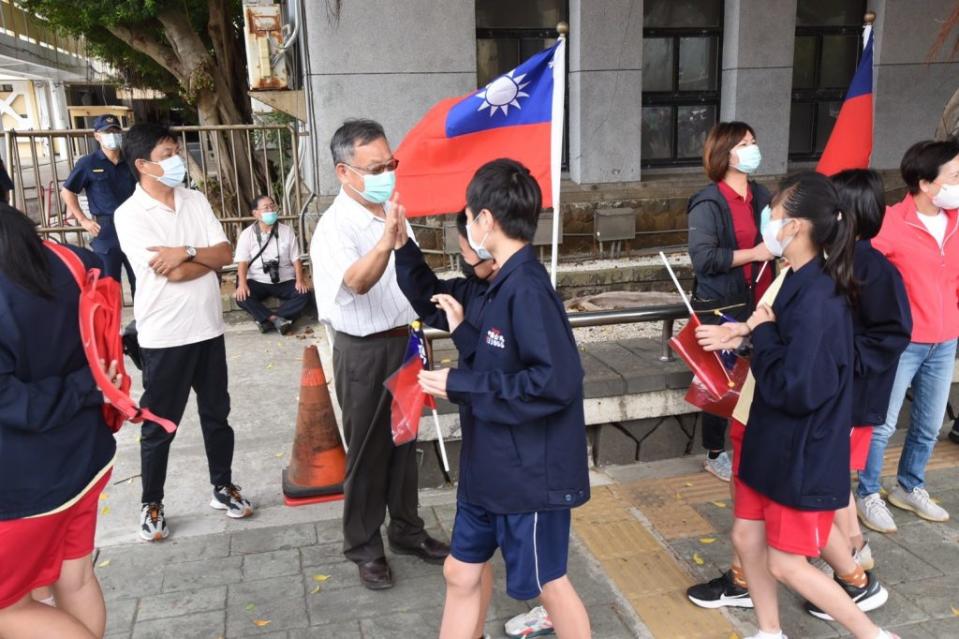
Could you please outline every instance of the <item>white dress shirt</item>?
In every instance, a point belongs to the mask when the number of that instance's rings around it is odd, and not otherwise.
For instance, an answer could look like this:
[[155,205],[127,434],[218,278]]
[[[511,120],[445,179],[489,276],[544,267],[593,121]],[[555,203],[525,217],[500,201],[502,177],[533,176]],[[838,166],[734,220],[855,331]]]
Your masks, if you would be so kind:
[[[394,255],[390,256],[388,264],[380,280],[364,295],[356,294],[343,283],[344,273],[358,260],[372,250],[382,237],[385,220],[373,215],[363,206],[351,198],[342,190],[321,217],[311,241],[310,252],[319,320],[332,326],[334,330],[354,336],[361,337],[408,325],[417,316],[398,286],[395,274]],[[413,238],[412,230],[407,222],[407,233]]]
[[198,278],[182,282],[171,282],[164,276],[155,273],[148,263],[157,255],[149,247],[171,247],[192,246],[198,248],[212,247],[228,240],[206,197],[200,192],[181,187],[174,188],[174,210],[154,199],[138,185],[133,195],[115,210],[114,221],[121,248],[129,260],[137,280],[134,310],[140,345],[146,348],[168,348],[200,342],[223,335],[224,325],[219,280],[215,272],[210,271]]
[[235,262],[250,262],[253,257],[257,255],[262,247],[266,247],[260,256],[254,262],[249,265],[248,278],[264,284],[272,284],[269,274],[263,270],[263,263],[273,260],[279,260],[279,282],[285,282],[295,279],[294,262],[299,261],[300,256],[295,234],[290,226],[277,222],[276,235],[260,230],[260,236],[259,241],[255,232],[259,222],[256,222],[243,230],[237,241],[235,256]]

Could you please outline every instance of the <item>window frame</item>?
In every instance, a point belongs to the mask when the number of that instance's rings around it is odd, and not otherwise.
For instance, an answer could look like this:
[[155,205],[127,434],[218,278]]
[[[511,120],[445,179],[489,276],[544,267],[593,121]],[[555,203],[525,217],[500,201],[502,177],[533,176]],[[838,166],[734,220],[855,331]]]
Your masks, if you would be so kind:
[[[793,162],[816,162],[822,157],[822,151],[816,151],[816,141],[820,132],[819,104],[833,102],[843,102],[848,89],[849,80],[846,85],[838,88],[819,88],[822,75],[822,61],[823,39],[828,36],[857,36],[856,61],[852,71],[853,75],[863,55],[862,25],[828,25],[818,26],[797,24],[795,31],[795,38],[815,36],[816,40],[812,89],[791,87],[789,128],[792,126],[793,107],[797,104],[813,104],[812,121],[809,136],[812,151],[808,152],[788,152],[788,161]],[[867,0],[862,0],[862,15],[867,11]]]
[[[722,88],[722,62],[724,38],[724,17],[725,1],[721,5],[719,25],[712,27],[644,27],[643,32],[644,43],[647,38],[670,38],[672,49],[672,91],[642,91],[641,110],[646,107],[670,107],[672,128],[672,153],[670,158],[648,158],[644,155],[641,156],[641,168],[680,167],[701,165],[701,157],[691,158],[677,158],[679,140],[678,107],[707,105],[715,108],[716,122],[720,121],[720,115]],[[691,37],[716,38],[716,58],[715,62],[716,86],[714,90],[680,91],[679,86],[680,54],[680,39]],[[644,70],[647,61],[643,60]]]

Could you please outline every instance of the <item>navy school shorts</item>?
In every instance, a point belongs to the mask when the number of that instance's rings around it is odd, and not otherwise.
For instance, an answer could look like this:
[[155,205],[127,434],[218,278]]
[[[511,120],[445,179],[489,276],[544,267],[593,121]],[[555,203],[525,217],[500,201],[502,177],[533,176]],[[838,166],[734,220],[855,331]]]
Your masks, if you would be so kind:
[[564,576],[567,571],[571,516],[569,509],[517,514],[495,514],[475,505],[458,500],[452,535],[451,553],[454,558],[464,563],[481,564],[491,559],[498,546],[506,564],[507,595],[518,600],[531,600],[539,596],[544,584]]

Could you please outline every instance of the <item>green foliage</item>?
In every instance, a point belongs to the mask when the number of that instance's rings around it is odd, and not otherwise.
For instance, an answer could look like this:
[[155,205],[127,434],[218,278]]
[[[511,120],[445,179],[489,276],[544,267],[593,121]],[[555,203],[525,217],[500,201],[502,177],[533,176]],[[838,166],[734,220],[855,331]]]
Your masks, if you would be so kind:
[[[187,12],[191,22],[205,43],[212,49],[207,32],[207,24],[209,17],[207,0],[15,0],[16,4],[43,17],[57,29],[69,35],[85,37],[91,54],[104,60],[120,71],[126,84],[134,87],[154,89],[169,93],[176,93],[184,91],[172,74],[140,50],[111,33],[109,27],[125,27],[136,33],[144,33],[156,38],[165,46],[169,46],[157,17],[158,12],[168,9]],[[229,0],[230,21],[235,29],[242,29],[242,0]]]

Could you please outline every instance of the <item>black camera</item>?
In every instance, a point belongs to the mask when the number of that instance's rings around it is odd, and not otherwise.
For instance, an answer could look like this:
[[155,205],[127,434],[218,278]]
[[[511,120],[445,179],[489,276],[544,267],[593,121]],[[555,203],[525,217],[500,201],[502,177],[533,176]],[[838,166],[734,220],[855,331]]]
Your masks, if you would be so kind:
[[269,276],[273,284],[277,284],[280,282],[279,267],[279,260],[272,260],[263,262],[263,269]]

